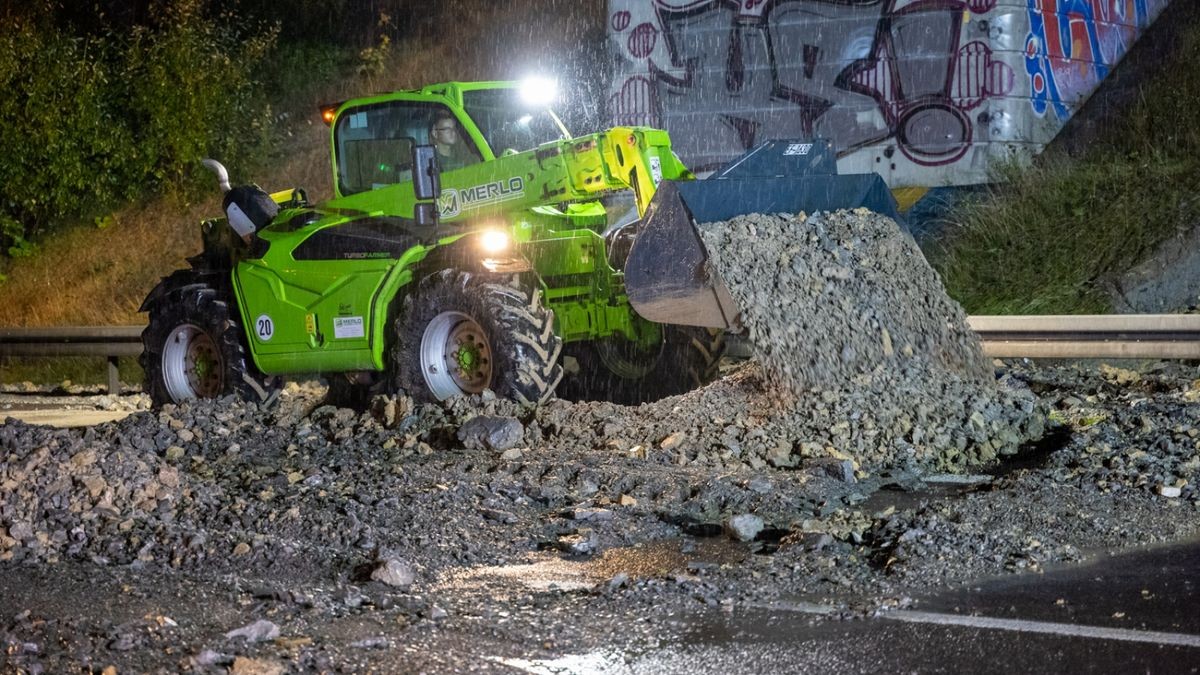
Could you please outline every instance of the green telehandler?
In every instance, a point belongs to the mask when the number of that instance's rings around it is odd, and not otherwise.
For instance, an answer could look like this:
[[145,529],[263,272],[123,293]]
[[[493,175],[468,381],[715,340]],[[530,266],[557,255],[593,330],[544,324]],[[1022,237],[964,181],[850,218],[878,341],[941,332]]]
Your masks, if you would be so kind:
[[318,374],[330,381],[330,397],[351,403],[377,392],[402,391],[422,401],[485,391],[535,405],[554,395],[635,404],[687,391],[715,377],[725,330],[736,326],[736,309],[710,265],[695,225],[754,211],[793,211],[866,205],[894,215],[894,203],[878,176],[838,176],[828,143],[772,141],[757,148],[701,182],[673,154],[666,131],[626,126],[573,138],[550,107],[545,83],[483,82],[440,84],[345,101],[321,111],[331,130],[334,198],[311,205],[300,188],[269,194],[253,185],[232,187],[222,165],[206,159],[224,191],[224,217],[201,223],[203,251],[153,288],[140,309],[149,313],[142,358],[147,390],[156,404],[234,394],[260,402],[273,398],[284,376]]

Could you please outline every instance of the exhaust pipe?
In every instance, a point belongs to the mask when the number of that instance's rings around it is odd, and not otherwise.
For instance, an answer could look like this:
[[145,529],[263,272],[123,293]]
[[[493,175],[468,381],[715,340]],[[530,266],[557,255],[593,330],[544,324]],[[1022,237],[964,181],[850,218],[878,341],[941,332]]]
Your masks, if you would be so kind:
[[221,163],[213,159],[206,158],[201,161],[203,166],[207,168],[216,174],[221,190],[225,193],[229,192],[231,187],[227,170]]

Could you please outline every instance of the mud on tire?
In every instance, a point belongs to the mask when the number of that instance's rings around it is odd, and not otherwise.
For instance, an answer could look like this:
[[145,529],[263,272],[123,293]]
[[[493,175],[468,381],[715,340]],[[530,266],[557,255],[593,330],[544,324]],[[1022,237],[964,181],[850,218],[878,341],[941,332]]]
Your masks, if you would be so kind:
[[149,324],[142,334],[143,352],[139,360],[145,374],[145,388],[155,406],[196,398],[213,398],[233,394],[249,401],[262,402],[273,400],[278,390],[278,383],[258,372],[248,355],[243,331],[232,311],[231,305],[219,291],[207,283],[192,283],[164,292],[149,309]]
[[553,331],[553,313],[541,304],[540,290],[529,291],[516,278],[477,274],[449,269],[427,276],[406,298],[395,324],[396,341],[391,355],[397,386],[418,400],[432,401],[463,393],[477,393],[486,387],[502,397],[529,404],[539,404],[550,398],[563,374],[559,359],[563,342]]
[[578,370],[565,376],[557,392],[560,397],[570,400],[603,400],[626,405],[636,405],[691,391],[717,379],[719,363],[725,351],[724,332],[687,326],[662,325],[663,340],[657,352],[646,352],[622,338],[610,338],[604,341],[574,343],[566,346],[565,353],[576,360]]

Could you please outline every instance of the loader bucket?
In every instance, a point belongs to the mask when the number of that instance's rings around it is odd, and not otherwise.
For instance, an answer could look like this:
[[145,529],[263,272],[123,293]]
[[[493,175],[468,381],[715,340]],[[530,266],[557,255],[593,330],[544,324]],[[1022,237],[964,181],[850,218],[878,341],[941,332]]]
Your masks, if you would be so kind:
[[737,309],[724,283],[711,267],[707,250],[701,238],[692,212],[680,194],[680,183],[665,181],[658,188],[648,207],[626,263],[625,272],[626,293],[635,311],[645,318],[660,323],[700,326],[727,329],[735,324]]
[[699,232],[704,225],[751,213],[798,213],[865,207],[893,218],[898,218],[895,203],[883,179],[875,174],[853,175],[808,175],[796,177],[721,178],[693,181],[663,181],[651,201],[627,259],[625,271],[626,292],[633,308],[644,318],[661,323],[736,329],[738,310],[724,282],[712,264]]

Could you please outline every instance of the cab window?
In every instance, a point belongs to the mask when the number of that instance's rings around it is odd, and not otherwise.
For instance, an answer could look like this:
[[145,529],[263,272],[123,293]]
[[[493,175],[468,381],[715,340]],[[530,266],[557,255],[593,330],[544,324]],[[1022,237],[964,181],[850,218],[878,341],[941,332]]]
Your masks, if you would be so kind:
[[[339,117],[334,134],[339,192],[345,196],[412,180],[412,151],[415,144],[437,145],[430,132],[435,120],[449,116],[454,120],[447,107],[436,103],[393,101],[345,110]],[[480,156],[458,123],[453,121],[459,134],[457,151],[463,165],[479,161]]]
[[472,90],[463,92],[464,106],[467,113],[483,135],[495,156],[500,156],[506,151],[525,151],[544,143],[562,139],[562,132],[545,108],[531,108],[520,100],[519,92],[514,89],[491,89]]

